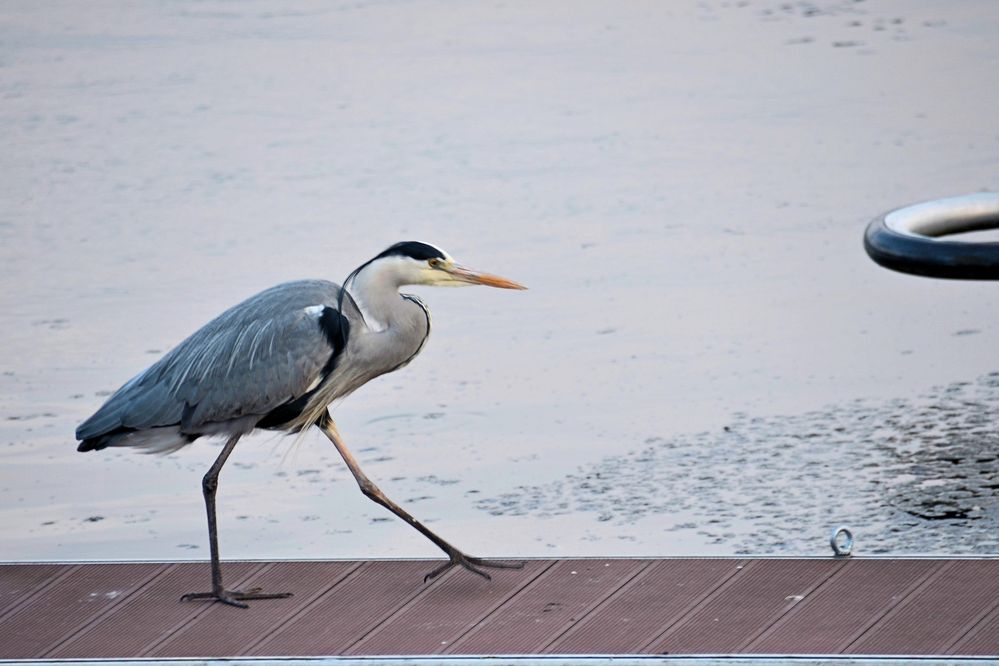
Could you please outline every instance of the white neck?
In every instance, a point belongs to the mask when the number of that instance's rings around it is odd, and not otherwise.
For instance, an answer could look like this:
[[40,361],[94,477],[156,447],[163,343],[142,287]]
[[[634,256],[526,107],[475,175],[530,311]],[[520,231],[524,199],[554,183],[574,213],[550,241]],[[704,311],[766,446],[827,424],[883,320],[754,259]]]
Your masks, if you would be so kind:
[[383,260],[376,260],[363,267],[345,286],[357,305],[369,330],[373,332],[381,332],[393,326],[399,319],[407,314],[409,304],[400,295],[399,288],[408,282],[396,262]]

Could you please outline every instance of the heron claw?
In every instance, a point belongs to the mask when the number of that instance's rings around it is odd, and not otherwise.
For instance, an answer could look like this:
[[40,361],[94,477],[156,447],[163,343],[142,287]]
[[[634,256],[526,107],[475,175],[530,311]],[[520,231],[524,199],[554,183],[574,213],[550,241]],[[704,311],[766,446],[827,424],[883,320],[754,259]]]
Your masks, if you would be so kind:
[[450,552],[448,561],[425,575],[424,579],[425,583],[435,578],[446,571],[455,566],[460,566],[477,575],[487,580],[491,580],[491,576],[480,568],[513,569],[520,569],[524,567],[524,562],[514,562],[516,563],[492,561],[466,555],[458,551]]
[[275,599],[292,597],[292,593],[263,593],[261,588],[257,587],[244,592],[242,591],[232,591],[220,589],[209,592],[184,594],[181,598],[181,601],[203,600],[216,601],[229,605],[241,608],[248,608],[248,604],[242,602],[246,600]]

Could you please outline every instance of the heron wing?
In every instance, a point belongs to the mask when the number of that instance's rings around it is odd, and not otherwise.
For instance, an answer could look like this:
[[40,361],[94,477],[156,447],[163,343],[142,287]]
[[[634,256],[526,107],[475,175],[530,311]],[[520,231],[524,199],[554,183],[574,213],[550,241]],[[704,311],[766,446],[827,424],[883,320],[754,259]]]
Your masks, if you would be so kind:
[[347,342],[334,328],[340,323],[336,305],[337,285],[323,281],[305,281],[283,284],[256,295],[220,315],[168,352],[163,358],[118,390],[97,413],[77,428],[78,440],[94,437],[119,428],[137,430],[179,424],[182,432],[196,434],[207,425],[262,415],[311,391],[331,367],[331,360]]

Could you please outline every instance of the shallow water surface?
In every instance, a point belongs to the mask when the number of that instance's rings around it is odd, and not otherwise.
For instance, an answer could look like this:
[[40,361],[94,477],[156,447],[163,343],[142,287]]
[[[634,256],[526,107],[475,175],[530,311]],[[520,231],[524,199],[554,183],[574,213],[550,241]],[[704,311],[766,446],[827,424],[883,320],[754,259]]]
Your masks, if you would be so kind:
[[[276,11],[269,2],[150,2],[133,5],[4,3],[0,10],[0,331],[0,555],[6,559],[205,558],[207,553],[200,479],[219,449],[205,440],[166,458],[114,451],[77,455],[72,432],[112,391],[222,309],[278,281],[307,277],[339,279],[394,241],[416,238],[439,244],[464,263],[524,282],[530,291],[415,289],[435,313],[432,339],[413,365],[371,383],[334,409],[337,423],[367,472],[386,492],[457,544],[481,555],[665,555],[739,553],[826,553],[829,528],[849,523],[861,552],[996,553],[999,308],[994,284],[933,281],[886,272],[863,256],[860,234],[874,214],[914,201],[998,187],[997,87],[983,85],[999,67],[999,17],[989,3],[918,0],[771,2],[576,3],[570,15],[553,5],[298,2],[295,11]],[[221,478],[219,501],[223,557],[433,556],[434,547],[361,495],[329,443],[318,432],[296,439],[264,433],[243,439]]]

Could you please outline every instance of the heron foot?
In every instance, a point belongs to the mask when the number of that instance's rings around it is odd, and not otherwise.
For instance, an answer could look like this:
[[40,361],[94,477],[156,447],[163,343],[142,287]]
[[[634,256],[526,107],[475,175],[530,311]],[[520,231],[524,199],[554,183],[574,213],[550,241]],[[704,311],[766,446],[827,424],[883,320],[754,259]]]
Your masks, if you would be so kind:
[[449,561],[445,563],[428,573],[424,578],[425,583],[429,581],[455,566],[460,566],[487,580],[491,580],[491,576],[481,568],[512,569],[520,569],[524,568],[524,562],[503,562],[486,560],[481,558],[466,555],[457,550],[449,554]]
[[220,588],[211,592],[195,593],[191,593],[185,594],[181,597],[181,601],[203,600],[216,601],[229,605],[242,608],[248,608],[248,604],[242,602],[249,600],[289,598],[293,593],[263,593],[261,588],[253,588],[247,591],[231,591]]

